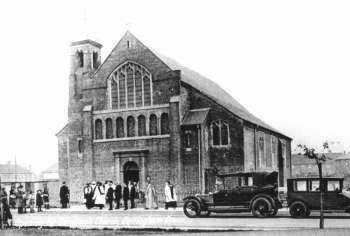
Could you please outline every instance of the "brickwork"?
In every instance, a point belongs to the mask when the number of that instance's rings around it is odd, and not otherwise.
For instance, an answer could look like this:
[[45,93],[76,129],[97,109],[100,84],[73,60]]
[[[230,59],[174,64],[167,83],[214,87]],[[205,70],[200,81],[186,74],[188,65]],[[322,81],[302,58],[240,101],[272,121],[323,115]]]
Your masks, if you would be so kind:
[[[127,32],[98,69],[92,66],[91,55],[97,52],[100,59],[100,44],[88,40],[72,43],[72,66],[69,84],[68,125],[57,134],[59,153],[59,171],[60,181],[66,181],[71,190],[71,201],[76,202],[82,202],[82,189],[85,183],[95,180],[104,182],[105,180],[122,181],[131,173],[126,167],[132,164],[137,170],[141,190],[145,189],[145,177],[150,175],[158,193],[163,193],[164,182],[169,180],[176,185],[179,199],[191,193],[205,192],[208,185],[206,177],[208,169],[217,168],[221,173],[243,171],[247,162],[245,158],[249,159],[250,167],[253,158],[253,165],[256,158],[255,154],[256,142],[254,134],[254,128],[246,129],[246,122],[188,84],[182,81],[181,70],[172,70],[156,55],[130,34]],[[129,62],[138,65],[146,70],[151,76],[151,93],[153,104],[137,108],[132,106],[118,110],[115,105],[111,106],[111,102],[119,96],[119,87],[114,87],[114,92],[118,93],[112,100],[110,80],[117,69],[119,74],[119,66]],[[213,137],[212,124],[217,121],[224,122],[228,130],[227,141],[221,141],[226,137],[220,133],[221,146],[213,145]],[[195,124],[183,124],[185,118],[189,112],[203,108],[209,112]],[[161,117],[164,113],[168,115],[169,133],[161,133]],[[264,161],[268,160],[272,161],[271,146],[266,146],[264,150]],[[80,67],[76,51],[84,53],[84,66]],[[269,144],[272,139],[271,133],[259,130]],[[129,118],[136,130],[130,135],[127,121]],[[100,132],[94,125],[97,120],[102,124]],[[142,124],[142,120],[137,120],[140,115],[144,115],[146,124]],[[289,151],[291,147],[287,140],[284,150]],[[140,134],[138,128],[140,124],[145,125],[144,129]],[[157,118],[155,124],[151,122],[154,114]],[[159,194],[159,200],[163,201],[163,194]],[[125,92],[125,97],[133,98]],[[112,122],[107,125],[107,119]],[[122,132],[117,134],[117,128]],[[125,91],[134,91],[129,89]],[[126,135],[121,137],[122,133]]]

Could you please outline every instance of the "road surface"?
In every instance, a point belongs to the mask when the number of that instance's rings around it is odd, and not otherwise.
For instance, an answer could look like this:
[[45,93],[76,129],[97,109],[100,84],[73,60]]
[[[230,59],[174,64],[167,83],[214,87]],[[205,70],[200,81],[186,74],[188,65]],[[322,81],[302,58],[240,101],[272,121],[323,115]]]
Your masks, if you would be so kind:
[[[21,227],[57,227],[87,229],[152,229],[175,230],[254,230],[309,229],[318,228],[319,221],[317,212],[312,213],[311,217],[304,219],[294,219],[290,217],[287,210],[280,211],[276,217],[260,219],[253,217],[250,213],[228,214],[213,214],[209,217],[191,218],[187,218],[180,209],[176,211],[160,209],[161,210],[150,210],[136,209],[124,211],[125,210],[113,210],[113,211],[93,209],[88,211],[82,207],[75,207],[68,209],[51,209],[47,211],[38,213],[29,213],[19,215],[13,211],[14,222],[14,226]],[[327,213],[325,220],[325,228],[350,228],[350,215],[341,213],[333,214]]]

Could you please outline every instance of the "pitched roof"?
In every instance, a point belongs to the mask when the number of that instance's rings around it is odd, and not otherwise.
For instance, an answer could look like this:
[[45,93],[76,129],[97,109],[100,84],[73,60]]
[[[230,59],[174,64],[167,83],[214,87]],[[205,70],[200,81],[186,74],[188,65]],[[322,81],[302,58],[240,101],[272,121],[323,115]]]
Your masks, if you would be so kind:
[[187,84],[193,87],[201,92],[218,103],[237,116],[247,121],[284,136],[290,138],[266,123],[252,114],[221,87],[211,80],[188,68],[182,65],[176,61],[152,49],[150,49],[155,55],[173,70],[181,70],[181,80]]
[[43,171],[42,170],[41,174],[48,173],[58,173],[58,163],[56,163],[52,165]]
[[[315,160],[307,158],[307,157],[301,154],[292,154],[292,165],[302,165],[315,164]],[[328,161],[332,161],[337,159],[342,156],[342,153],[327,153],[325,154],[328,160]]]
[[131,37],[141,45],[152,53],[171,70],[181,70],[181,81],[186,84],[187,84],[196,89],[211,99],[231,112],[238,117],[244,120],[257,125],[271,131],[279,134],[285,137],[290,139],[291,138],[283,134],[263,121],[256,117],[252,114],[237,101],[228,93],[213,81],[188,68],[184,66],[172,59],[159,53],[152,49],[146,46],[132,34],[128,30],[119,42],[97,70],[96,69],[95,75],[104,77],[105,73],[101,73],[102,68],[105,63],[110,60],[112,53],[117,50],[117,47],[122,40],[127,37]]
[[190,110],[186,115],[183,121],[183,125],[189,125],[202,124],[205,120],[208,114],[209,110],[209,108],[203,108],[205,109],[200,109]]

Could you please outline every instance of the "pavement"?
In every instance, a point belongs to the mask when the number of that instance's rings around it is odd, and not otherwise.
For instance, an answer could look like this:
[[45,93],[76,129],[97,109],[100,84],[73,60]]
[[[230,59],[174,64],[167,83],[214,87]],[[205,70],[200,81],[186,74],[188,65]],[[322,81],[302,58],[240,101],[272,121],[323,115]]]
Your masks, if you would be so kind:
[[[37,213],[17,214],[15,210],[13,213],[14,220],[13,221],[14,226],[21,227],[67,228],[76,229],[102,229],[125,230],[169,230],[202,231],[221,231],[276,230],[316,229],[317,229],[319,224],[318,213],[313,211],[311,217],[303,219],[295,219],[290,217],[287,209],[281,209],[276,217],[260,219],[254,217],[249,213],[221,214],[213,214],[209,217],[187,218],[184,214],[181,207],[176,210],[166,210],[161,208],[157,210],[145,210],[142,208],[138,208],[125,211],[123,210],[116,210],[110,211],[106,209],[94,209],[88,210],[81,206],[73,206],[68,209],[51,209],[47,211]],[[350,215],[342,213],[327,213],[325,220],[325,228],[350,229]]]

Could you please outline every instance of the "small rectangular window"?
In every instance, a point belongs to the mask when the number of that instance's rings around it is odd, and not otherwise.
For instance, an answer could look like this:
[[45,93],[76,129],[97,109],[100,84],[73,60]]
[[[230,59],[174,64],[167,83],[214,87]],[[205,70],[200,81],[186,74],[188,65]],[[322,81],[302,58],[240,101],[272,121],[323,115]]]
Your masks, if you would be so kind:
[[307,185],[306,180],[299,180],[295,182],[295,183],[294,191],[298,191],[296,192],[303,191],[307,191]]
[[327,183],[327,191],[332,192],[336,191],[340,191],[340,182],[337,180],[329,180]]
[[319,192],[320,190],[319,180],[311,180],[311,186],[310,190],[313,192]]

